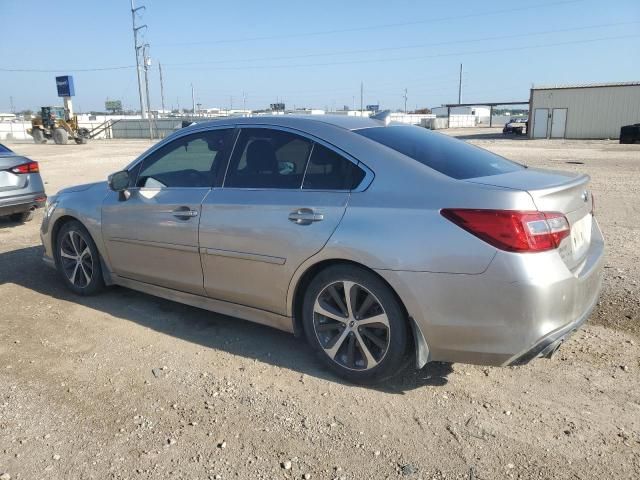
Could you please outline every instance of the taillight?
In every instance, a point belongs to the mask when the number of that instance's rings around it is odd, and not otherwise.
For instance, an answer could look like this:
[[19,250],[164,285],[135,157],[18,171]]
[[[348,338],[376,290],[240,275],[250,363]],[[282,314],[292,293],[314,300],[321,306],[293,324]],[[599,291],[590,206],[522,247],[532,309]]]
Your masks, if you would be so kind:
[[550,250],[557,248],[562,240],[570,235],[570,226],[564,214],[553,212],[523,211],[468,209],[442,209],[441,214],[446,218],[475,236],[500,249],[513,252],[538,252]]
[[39,166],[37,162],[31,161],[32,162],[25,163],[12,168],[11,171],[14,173],[18,174],[39,173]]

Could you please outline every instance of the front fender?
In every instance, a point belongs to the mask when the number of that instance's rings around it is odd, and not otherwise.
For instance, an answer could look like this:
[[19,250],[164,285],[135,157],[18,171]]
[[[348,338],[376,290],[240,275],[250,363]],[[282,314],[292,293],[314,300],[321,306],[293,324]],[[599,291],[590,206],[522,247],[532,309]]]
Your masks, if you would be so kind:
[[87,230],[91,236],[101,256],[107,271],[111,271],[102,235],[101,215],[102,205],[105,197],[109,191],[106,183],[96,183],[85,189],[76,191],[68,190],[58,194],[51,202],[56,204],[55,208],[50,212],[45,211],[45,215],[41,227],[41,237],[46,256],[53,258],[53,245],[56,233],[64,221],[74,219],[80,222]]

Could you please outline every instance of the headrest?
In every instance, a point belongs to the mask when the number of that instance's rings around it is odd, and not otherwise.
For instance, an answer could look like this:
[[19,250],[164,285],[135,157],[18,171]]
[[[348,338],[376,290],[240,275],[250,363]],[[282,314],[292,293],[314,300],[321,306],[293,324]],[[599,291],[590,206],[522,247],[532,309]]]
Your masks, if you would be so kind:
[[247,170],[253,173],[278,173],[278,163],[273,145],[267,140],[261,139],[259,140],[254,140],[247,148],[246,156]]

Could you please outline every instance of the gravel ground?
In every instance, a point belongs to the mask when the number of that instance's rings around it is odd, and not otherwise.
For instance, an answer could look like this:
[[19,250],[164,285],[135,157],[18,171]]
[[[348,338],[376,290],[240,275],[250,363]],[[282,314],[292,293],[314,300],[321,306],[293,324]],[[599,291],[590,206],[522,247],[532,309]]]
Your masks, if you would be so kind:
[[[40,217],[26,225],[0,222],[0,479],[186,479],[273,478],[350,479],[377,478],[438,479],[640,479],[640,263],[637,256],[640,245],[640,145],[619,145],[612,141],[536,141],[503,138],[490,129],[447,131],[525,164],[590,173],[600,222],[608,244],[603,298],[588,324],[565,344],[553,358],[514,368],[487,368],[457,364],[434,364],[373,389],[345,384],[320,367],[303,342],[285,333],[116,287],[97,297],[81,298],[69,294],[53,272],[41,263],[38,230]],[[109,141],[80,146],[17,144],[12,148],[39,161],[49,194],[71,184],[103,179],[150,145],[144,141]]]

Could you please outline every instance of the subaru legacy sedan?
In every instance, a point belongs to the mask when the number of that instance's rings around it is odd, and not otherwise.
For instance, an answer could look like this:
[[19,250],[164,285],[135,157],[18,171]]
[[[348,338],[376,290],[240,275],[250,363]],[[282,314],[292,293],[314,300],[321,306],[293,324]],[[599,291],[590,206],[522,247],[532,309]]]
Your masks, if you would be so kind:
[[281,329],[307,339],[310,348],[331,370],[353,382],[373,382],[392,377],[414,361],[418,368],[430,361],[462,362],[489,365],[517,365],[551,353],[587,319],[598,298],[601,284],[604,241],[593,213],[593,200],[586,175],[529,168],[458,140],[419,127],[393,124],[386,119],[320,116],[316,117],[277,116],[227,119],[188,126],[160,142],[106,181],[67,188],[48,200],[41,231],[46,262],[57,269],[66,285],[79,295],[90,295],[113,283],[164,298]]

